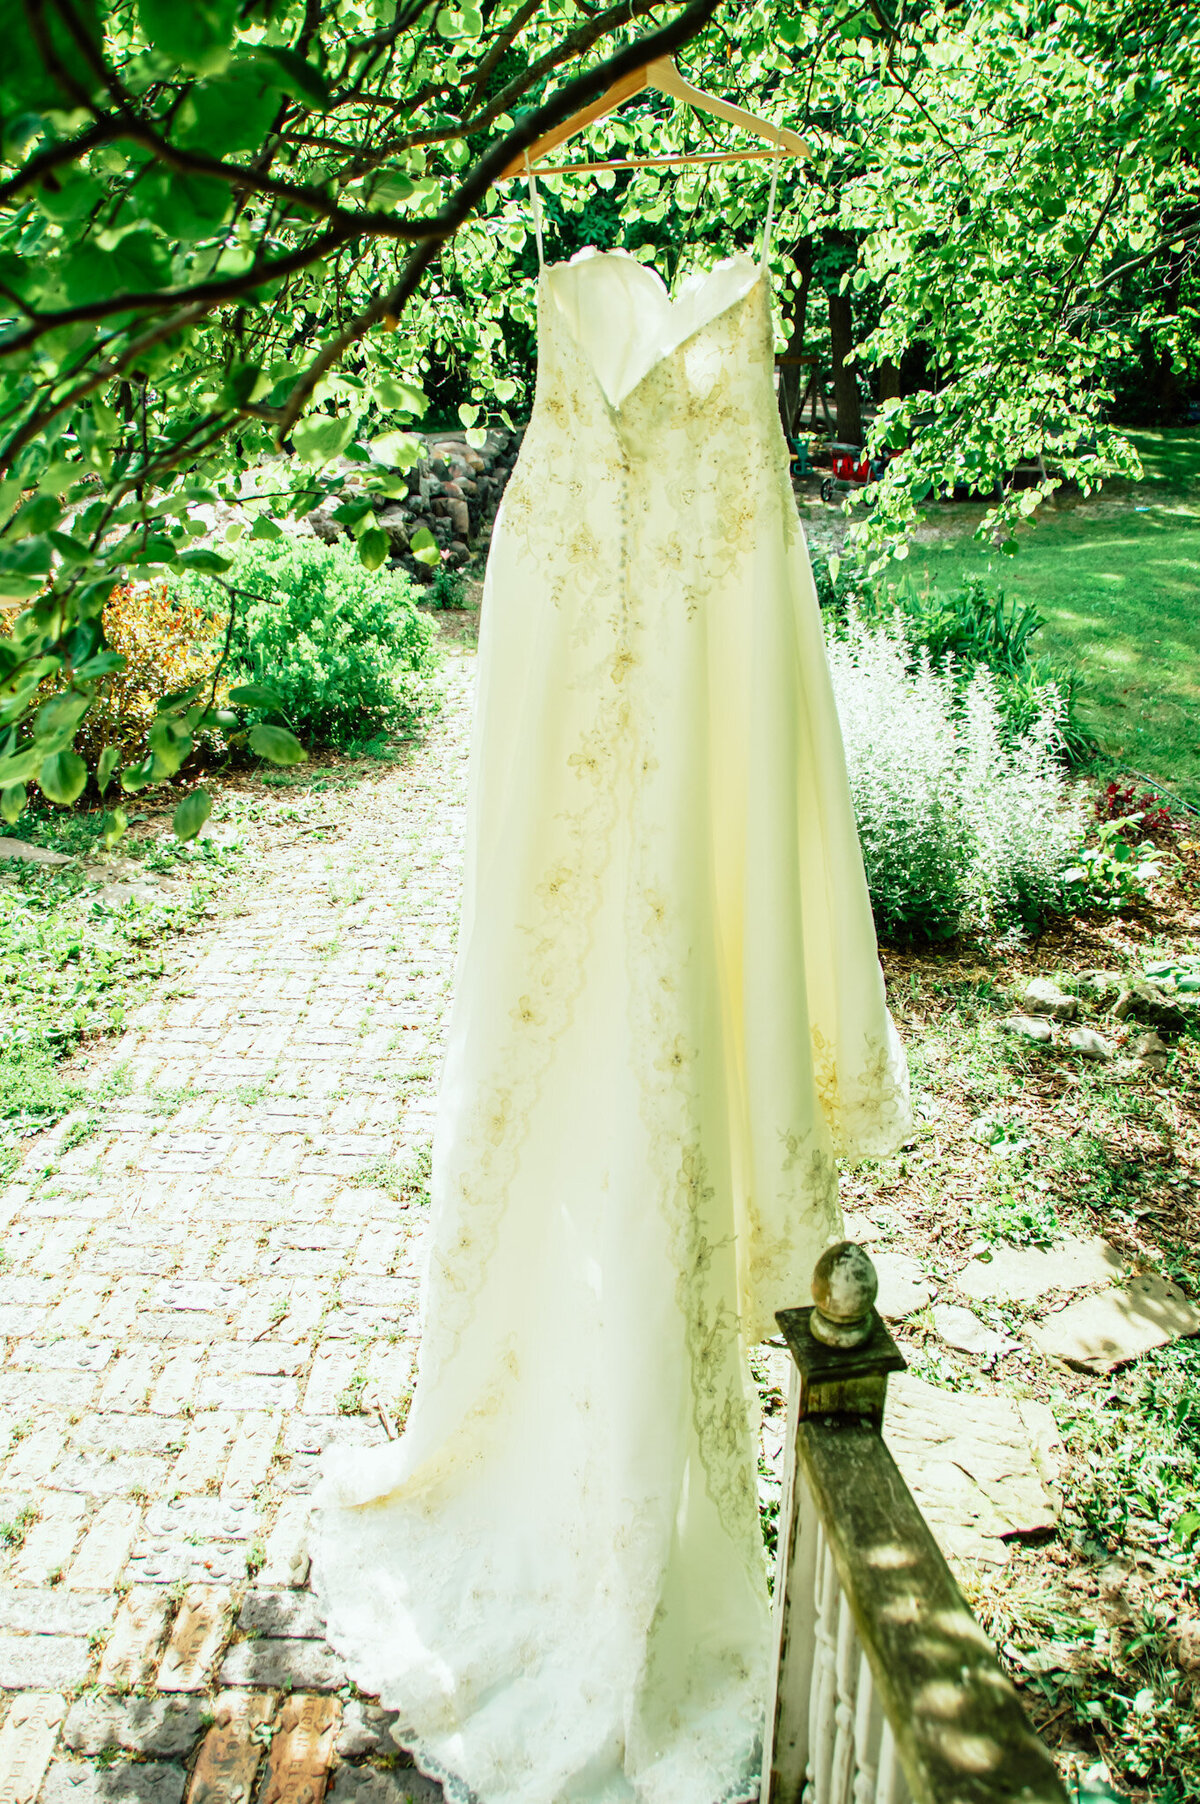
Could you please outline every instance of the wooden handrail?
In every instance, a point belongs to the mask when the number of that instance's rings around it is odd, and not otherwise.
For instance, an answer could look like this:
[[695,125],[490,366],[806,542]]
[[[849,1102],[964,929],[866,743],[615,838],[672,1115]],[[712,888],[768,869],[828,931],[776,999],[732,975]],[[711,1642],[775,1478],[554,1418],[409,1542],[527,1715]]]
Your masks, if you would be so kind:
[[775,1596],[777,1658],[764,1761],[762,1804],[907,1804],[1068,1804],[1052,1758],[1033,1730],[990,1642],[973,1616],[881,1434],[888,1374],[906,1364],[874,1309],[875,1271],[861,1249],[843,1242],[823,1255],[813,1279],[817,1307],[783,1311],[778,1318],[793,1358]]

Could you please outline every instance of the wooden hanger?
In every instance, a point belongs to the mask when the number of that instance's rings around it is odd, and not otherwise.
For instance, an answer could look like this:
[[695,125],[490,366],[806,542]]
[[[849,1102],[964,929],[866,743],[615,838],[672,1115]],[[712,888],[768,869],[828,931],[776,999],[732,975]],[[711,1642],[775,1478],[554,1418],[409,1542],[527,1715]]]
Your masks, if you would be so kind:
[[[683,78],[672,57],[657,58],[614,83],[602,96],[547,133],[505,167],[498,179],[503,180],[524,173],[527,154],[530,166],[545,174],[579,173],[607,169],[673,166],[787,156],[810,156],[810,146],[799,134],[761,119],[733,103],[707,93]],[[667,155],[659,157],[625,158],[561,165],[538,165],[543,157],[630,98],[650,87],[700,111],[724,119],[773,144],[774,149]]]

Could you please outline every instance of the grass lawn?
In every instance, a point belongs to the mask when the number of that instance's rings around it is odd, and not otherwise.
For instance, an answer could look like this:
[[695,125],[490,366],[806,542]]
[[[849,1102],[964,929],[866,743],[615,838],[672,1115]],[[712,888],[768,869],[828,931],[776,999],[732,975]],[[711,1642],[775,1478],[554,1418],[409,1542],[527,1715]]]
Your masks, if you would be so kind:
[[912,546],[907,568],[919,581],[925,576],[948,589],[969,574],[985,575],[1014,597],[1035,604],[1048,622],[1035,641],[1036,653],[1077,670],[1085,685],[1080,712],[1110,760],[1149,774],[1200,806],[1200,430],[1131,432],[1146,471],[1142,483],[1114,482],[1096,496],[1060,495],[1021,536],[1018,555],[1004,557],[970,539],[983,509],[965,505],[939,510],[929,517],[934,532]]

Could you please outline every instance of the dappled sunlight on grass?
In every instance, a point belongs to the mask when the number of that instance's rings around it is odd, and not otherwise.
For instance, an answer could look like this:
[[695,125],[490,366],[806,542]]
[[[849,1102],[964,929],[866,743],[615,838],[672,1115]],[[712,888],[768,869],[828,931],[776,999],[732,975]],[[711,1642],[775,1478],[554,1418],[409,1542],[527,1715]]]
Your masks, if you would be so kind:
[[984,510],[967,504],[930,512],[934,535],[913,546],[907,569],[919,582],[924,576],[947,588],[968,575],[987,577],[1016,599],[1033,603],[1048,622],[1035,643],[1038,654],[1077,669],[1085,684],[1081,713],[1111,758],[1160,778],[1200,803],[1200,431],[1133,432],[1146,474],[1142,483],[1114,482],[1093,498],[1065,493],[1044,509],[1036,525],[1020,530],[1018,555],[1006,558],[970,538]]

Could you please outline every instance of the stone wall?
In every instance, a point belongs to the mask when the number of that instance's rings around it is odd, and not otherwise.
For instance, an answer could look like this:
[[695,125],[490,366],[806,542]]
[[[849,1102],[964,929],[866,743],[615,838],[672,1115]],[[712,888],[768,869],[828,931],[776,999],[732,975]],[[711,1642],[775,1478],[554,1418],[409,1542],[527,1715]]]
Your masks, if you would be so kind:
[[[475,550],[486,550],[492,525],[507,481],[517,458],[524,428],[513,431],[501,428],[489,431],[483,444],[476,449],[461,434],[421,435],[427,454],[407,473],[408,493],[401,499],[379,500],[378,523],[388,534],[391,545],[391,566],[405,569],[419,581],[429,582],[434,572],[410,554],[410,539],[423,527],[429,528],[442,552],[442,563],[452,569],[466,562]],[[326,506],[309,515],[310,528],[324,541],[331,544],[343,531]],[[362,465],[342,462],[346,496],[361,490]]]

